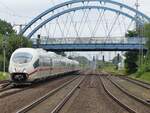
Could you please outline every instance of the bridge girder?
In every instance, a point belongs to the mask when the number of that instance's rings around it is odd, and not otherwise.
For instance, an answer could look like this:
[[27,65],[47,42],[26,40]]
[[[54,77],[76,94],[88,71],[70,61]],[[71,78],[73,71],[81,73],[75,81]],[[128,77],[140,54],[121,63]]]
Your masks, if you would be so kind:
[[[125,16],[132,19],[137,22],[141,24],[144,24],[145,20],[146,22],[150,22],[150,18],[141,12],[129,6],[122,3],[110,0],[72,0],[65,2],[57,5],[45,11],[39,15],[30,22],[21,30],[20,34],[24,34],[32,25],[43,17],[50,13],[51,12],[52,12],[62,7],[78,3],[93,2],[98,2],[106,4],[107,3],[115,5],[120,7],[120,10],[116,10],[115,8],[104,7],[102,7],[107,9],[105,10],[110,10],[114,12],[117,12],[124,15]],[[37,27],[29,33],[28,37],[31,38],[32,35],[45,24],[49,21],[51,21],[53,16],[54,20],[57,17],[61,14],[62,15],[66,13],[67,13],[67,11],[73,11],[73,8],[70,9],[66,10],[66,11],[62,11],[63,13],[60,12],[60,13],[54,15],[47,19],[43,22],[38,25],[40,27]],[[134,18],[136,17],[132,17],[134,16],[127,13],[121,11],[121,9],[127,9],[142,17],[143,20],[140,20]],[[83,8],[83,6],[81,7],[75,7],[74,10],[84,9],[85,5]],[[90,8],[95,8],[97,7],[98,9],[98,6],[86,6],[87,8],[92,7]],[[100,5],[99,8],[102,8]]]
[[147,51],[147,47],[146,49],[142,43],[142,45],[138,44],[113,44],[109,43],[111,44],[107,44],[103,43],[105,44],[42,44],[38,45],[34,44],[33,46],[34,48],[38,47],[43,48],[48,51],[60,52],[73,51],[140,51],[139,47],[140,48],[143,48],[144,53],[145,52]]

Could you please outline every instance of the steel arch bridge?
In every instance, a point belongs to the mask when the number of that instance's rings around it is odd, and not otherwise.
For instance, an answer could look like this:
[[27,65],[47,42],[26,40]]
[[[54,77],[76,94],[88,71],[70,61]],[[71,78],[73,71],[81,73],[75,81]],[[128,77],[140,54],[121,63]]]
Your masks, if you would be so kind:
[[[28,38],[32,38],[34,34],[35,34],[46,25],[51,22],[55,20],[60,30],[60,33],[62,38],[61,43],[52,43],[51,39],[56,40],[56,39],[60,40],[60,37],[47,36],[46,40],[44,39],[45,42],[41,43],[40,47],[44,48],[48,50],[52,50],[57,51],[57,50],[62,51],[60,50],[65,51],[69,50],[73,51],[74,49],[75,51],[82,50],[114,50],[118,50],[122,51],[127,50],[137,50],[140,48],[144,48],[144,41],[142,41],[142,44],[138,37],[136,39],[140,41],[136,43],[133,40],[133,44],[132,42],[124,41],[126,43],[122,43],[122,39],[120,39],[120,42],[114,43],[107,41],[111,39],[111,34],[115,25],[118,20],[119,23],[119,19],[120,15],[126,18],[127,18],[131,21],[130,23],[134,22],[138,24],[138,26],[143,27],[144,24],[150,22],[150,18],[146,15],[139,11],[125,4],[111,0],[71,0],[64,2],[54,6],[45,11],[36,17],[25,26],[20,32],[20,34],[22,34],[28,37]],[[75,30],[75,34],[79,41],[75,41],[73,36],[70,36],[72,43],[63,40],[69,38],[68,34],[69,30],[66,30],[66,33],[64,33],[63,29],[65,29],[67,25],[66,23],[63,23],[63,28],[60,27],[62,26],[58,23],[58,19],[64,15],[71,13],[74,13],[79,11],[82,10],[83,12],[83,17],[88,19],[88,15],[89,16],[87,12],[93,10],[97,10],[99,15],[95,26],[93,27],[94,29],[91,33],[90,37],[84,36],[85,40],[85,37],[90,38],[90,41],[84,43],[84,40],[81,44],[80,40],[84,39],[80,35],[79,30],[82,29],[82,26],[77,27],[76,23],[71,25],[73,26]],[[102,23],[106,14],[106,12],[110,12],[115,14],[115,16],[114,21],[110,24],[112,25],[108,25],[108,22],[105,22],[106,25],[104,29],[105,34],[106,35],[102,37],[105,37],[104,41],[100,42],[96,42],[95,38],[94,33],[96,34],[96,28],[98,31],[98,24]],[[70,22],[74,23],[73,22],[73,18],[75,17],[70,17]],[[81,22],[82,25],[86,20],[84,22],[82,17]],[[95,43],[91,43],[91,39],[95,41]],[[34,42],[34,47],[36,47],[35,40]],[[100,37],[99,35],[96,37]],[[110,26],[110,28],[107,27]]]

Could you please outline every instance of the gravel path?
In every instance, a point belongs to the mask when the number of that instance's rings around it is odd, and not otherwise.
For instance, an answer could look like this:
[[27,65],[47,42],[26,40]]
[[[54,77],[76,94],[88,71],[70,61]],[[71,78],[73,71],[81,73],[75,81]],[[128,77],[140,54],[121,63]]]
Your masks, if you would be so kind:
[[101,83],[100,82],[99,76],[93,75],[88,75],[90,76],[86,76],[86,78],[84,82],[80,85],[80,87],[73,95],[60,111],[59,113],[129,113],[126,110],[119,105],[107,95],[107,94],[104,90]]
[[44,83],[38,86],[31,88],[15,94],[0,99],[0,113],[11,113],[15,112],[21,108],[27,105],[33,101],[44,95],[44,94],[57,87],[69,80],[73,78],[75,76],[69,76],[61,78],[45,83]]

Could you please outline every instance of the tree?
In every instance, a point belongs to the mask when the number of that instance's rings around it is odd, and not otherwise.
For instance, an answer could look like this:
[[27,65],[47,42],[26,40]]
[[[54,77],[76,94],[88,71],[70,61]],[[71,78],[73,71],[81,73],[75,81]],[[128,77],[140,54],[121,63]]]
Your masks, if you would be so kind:
[[[13,30],[13,28],[10,23],[7,23],[6,21],[0,20],[0,34],[4,35],[8,33],[8,34],[12,34],[16,32]],[[6,33],[6,32],[8,32]]]
[[6,45],[7,45],[6,53],[8,53],[6,55],[9,60],[11,55],[17,48],[24,47],[32,47],[32,42],[30,41],[25,37],[20,35],[13,34],[9,37],[8,37]]
[[86,57],[82,56],[72,57],[73,56],[68,56],[68,58],[72,58],[70,59],[78,61],[81,67],[85,67],[89,66],[90,62]]
[[32,47],[32,42],[27,39],[26,37],[19,35],[17,35],[10,23],[8,23],[5,21],[0,20],[0,71],[4,70],[3,69],[3,56],[4,58],[3,53],[3,41],[5,38],[5,42],[6,58],[6,71],[8,68],[9,60],[11,55],[17,48],[24,47]]
[[3,57],[0,53],[0,69],[3,69]]
[[138,69],[137,60],[138,62],[138,52],[126,52],[125,55],[126,59],[125,60],[125,68],[127,73],[130,74],[135,73]]
[[[125,68],[127,73],[130,74],[135,73],[138,69],[137,60],[138,62],[138,52],[137,51],[133,52],[135,51],[129,51],[125,53],[125,58],[126,56],[125,63]],[[132,30],[134,31],[128,31],[126,34],[126,36],[130,38],[138,36],[138,34],[136,30]]]
[[128,31],[125,35],[125,36],[131,38],[129,37],[134,37],[138,36],[138,32],[136,30],[130,31],[132,30],[128,30]]
[[144,29],[144,38],[145,36],[147,40],[146,47],[148,48],[148,52],[150,52],[150,24],[145,24]]
[[119,55],[118,57],[118,55],[116,56],[112,59],[112,63],[115,65],[119,65],[117,64],[121,62],[123,58]]
[[66,52],[55,52],[55,53],[65,57],[68,56],[64,53]]
[[147,41],[146,44],[146,46],[148,50],[146,54],[146,57],[144,58],[144,62],[142,70],[144,72],[150,71],[150,23],[148,23],[144,25],[144,34],[143,34]]

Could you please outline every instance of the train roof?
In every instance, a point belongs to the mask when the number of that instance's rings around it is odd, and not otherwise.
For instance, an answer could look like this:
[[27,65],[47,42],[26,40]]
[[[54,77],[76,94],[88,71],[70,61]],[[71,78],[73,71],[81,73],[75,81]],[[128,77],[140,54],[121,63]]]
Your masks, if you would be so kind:
[[15,50],[14,53],[21,52],[25,52],[32,53],[36,52],[35,49],[31,48],[19,48]]
[[39,55],[40,57],[40,55],[46,58],[51,58],[55,61],[58,62],[56,61],[61,61],[69,64],[73,64],[77,65],[80,63],[78,61],[69,59],[70,58],[65,57],[55,53],[56,52],[50,52],[52,51],[47,52],[47,51],[41,48],[33,49],[35,48],[19,48],[15,50],[13,54],[19,52],[27,52],[33,55],[34,54],[35,55]]

